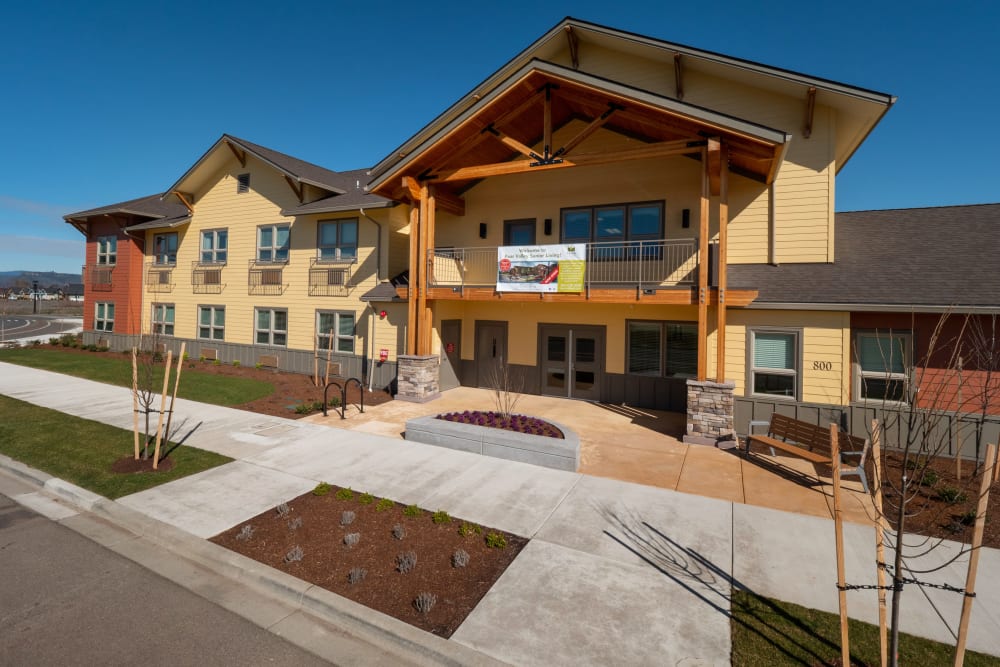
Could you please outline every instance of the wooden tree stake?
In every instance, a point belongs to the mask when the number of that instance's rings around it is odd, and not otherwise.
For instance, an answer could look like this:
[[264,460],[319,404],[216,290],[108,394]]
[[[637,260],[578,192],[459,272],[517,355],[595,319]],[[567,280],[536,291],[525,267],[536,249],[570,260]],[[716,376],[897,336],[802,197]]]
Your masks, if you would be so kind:
[[333,340],[334,336],[332,328],[329,332],[328,349],[328,355],[326,359],[325,376],[324,387],[329,384],[330,366],[332,354]]
[[167,352],[165,365],[164,378],[161,400],[161,406],[157,426],[153,463],[153,470],[157,469],[162,436],[162,429],[168,388],[169,378],[172,362],[172,350]]
[[888,667],[888,651],[887,600],[884,541],[885,535],[885,517],[883,509],[882,478],[881,439],[880,426],[878,420],[872,420],[871,451],[873,466],[874,501],[876,517],[875,530],[876,544],[878,598],[878,609],[881,667]]
[[[164,443],[169,442],[169,438],[173,413],[181,375],[186,346],[186,342],[182,342],[178,360],[174,387],[170,403],[170,409],[167,417],[167,421],[163,436]],[[157,450],[157,462],[158,463],[159,458]]]
[[992,478],[997,467],[997,444],[988,444],[986,455],[986,466],[982,473],[976,520],[972,540],[970,557],[965,588],[966,593],[964,597],[958,633],[958,638],[954,663],[955,667],[963,667],[969,623],[972,609],[978,567],[978,563],[981,550],[987,509]]
[[850,666],[850,654],[847,603],[847,596],[845,586],[845,571],[841,498],[841,469],[839,435],[839,428],[834,422],[830,426],[833,492],[837,575],[841,633],[842,665]]
[[314,371],[313,378],[314,386],[319,387],[318,362],[318,335],[314,339]]
[[138,391],[137,366],[137,351],[134,346],[132,349],[132,383],[134,426],[134,460],[139,460],[140,456],[139,433],[139,417],[138,412],[139,408]]

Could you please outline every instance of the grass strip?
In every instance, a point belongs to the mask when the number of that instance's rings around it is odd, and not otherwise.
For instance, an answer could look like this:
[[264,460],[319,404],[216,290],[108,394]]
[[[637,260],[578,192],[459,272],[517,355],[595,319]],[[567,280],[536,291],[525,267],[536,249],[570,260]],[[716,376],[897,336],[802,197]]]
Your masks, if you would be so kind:
[[110,470],[114,462],[134,453],[133,432],[77,417],[0,395],[0,453],[101,495],[113,499],[160,485],[232,461],[229,457],[191,447],[170,443],[163,447],[175,465],[171,471],[121,474]]
[[[64,353],[56,350],[26,347],[0,351],[0,361],[27,366],[120,386],[130,387],[132,382],[131,355],[99,352],[88,354]],[[271,395],[275,387],[270,383],[248,378],[230,377],[200,372],[187,366],[183,371],[178,397],[216,405],[229,406],[239,405]],[[156,364],[152,369],[154,393],[159,394],[162,388],[164,365]],[[140,364],[139,374],[143,377],[143,368]]]
[[[744,591],[734,591],[732,603],[732,666],[737,667],[752,667],[815,666],[840,664],[840,621],[837,615],[763,597]],[[899,663],[903,665],[952,665],[954,657],[955,646],[900,633]],[[879,626],[849,619],[852,666],[877,667],[880,663]],[[1000,659],[967,650],[964,664],[970,667],[998,667]]]

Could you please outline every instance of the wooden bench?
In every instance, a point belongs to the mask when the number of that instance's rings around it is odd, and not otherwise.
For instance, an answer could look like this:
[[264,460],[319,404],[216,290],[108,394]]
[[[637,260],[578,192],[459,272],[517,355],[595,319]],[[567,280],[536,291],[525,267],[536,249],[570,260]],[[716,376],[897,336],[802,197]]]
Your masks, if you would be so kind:
[[[749,458],[752,443],[756,443],[769,447],[772,456],[776,455],[775,448],[816,464],[833,465],[830,435],[830,429],[805,422],[774,412],[769,421],[750,421],[745,447],[745,456]],[[870,492],[864,468],[870,445],[869,440],[838,431],[838,442],[840,449],[841,475],[858,475],[865,492]],[[753,430],[764,426],[768,428],[766,435],[757,434]],[[857,462],[846,463],[845,458],[856,458]]]

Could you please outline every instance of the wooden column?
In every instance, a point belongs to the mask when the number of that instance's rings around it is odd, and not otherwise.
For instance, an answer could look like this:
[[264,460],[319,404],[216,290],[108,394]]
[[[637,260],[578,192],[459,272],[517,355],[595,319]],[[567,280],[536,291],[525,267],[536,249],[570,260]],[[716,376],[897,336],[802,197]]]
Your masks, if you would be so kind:
[[426,204],[426,217],[424,227],[427,249],[425,253],[425,269],[423,273],[424,277],[423,281],[425,294],[421,332],[422,348],[421,354],[426,355],[431,354],[433,322],[433,312],[426,299],[426,294],[433,270],[433,252],[435,240],[436,200],[433,186],[425,186],[422,190]]
[[419,269],[418,262],[419,230],[419,202],[417,202],[410,209],[409,252],[408,305],[406,353],[410,355],[416,354],[416,336],[418,327],[416,318],[417,308],[417,298]]
[[707,316],[709,260],[708,256],[709,240],[709,192],[708,151],[704,148],[701,153],[701,191],[699,209],[700,216],[699,231],[698,303],[698,338],[697,367],[698,381],[707,381]]
[[721,144],[720,177],[718,275],[717,332],[717,379],[719,383],[725,382],[725,358],[727,306],[726,301],[727,272],[728,218],[729,217],[728,196],[728,149],[726,145]]
[[416,266],[419,272],[417,288],[418,292],[414,324],[417,324],[416,355],[428,354],[424,344],[425,336],[425,318],[427,286],[426,281],[426,270],[428,254],[427,235],[428,204],[427,199],[427,185],[420,188],[420,215],[418,245],[418,256]]
[[838,598],[840,618],[842,665],[851,665],[850,653],[845,566],[841,495],[841,466],[839,430],[837,424],[831,422],[830,427],[834,516]]

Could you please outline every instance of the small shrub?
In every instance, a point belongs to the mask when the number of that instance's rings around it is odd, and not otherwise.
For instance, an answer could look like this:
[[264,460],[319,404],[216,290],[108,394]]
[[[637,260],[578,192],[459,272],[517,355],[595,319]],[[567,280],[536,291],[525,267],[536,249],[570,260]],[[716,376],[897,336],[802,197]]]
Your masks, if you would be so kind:
[[451,523],[452,519],[446,511],[442,510],[438,510],[433,514],[432,519],[435,524]]
[[482,535],[482,528],[478,525],[473,523],[463,522],[458,531],[461,536],[466,537],[473,535]]
[[502,534],[491,532],[485,536],[485,542],[487,547],[490,548],[504,549],[507,545],[507,540]]
[[216,358],[213,362],[213,365],[217,366],[221,365],[221,360],[217,359]]
[[35,347],[41,346],[42,342],[40,339],[36,339],[31,341],[31,345]]
[[186,351],[182,356],[182,361],[188,361],[189,357],[189,355]]
[[108,352],[110,351],[110,347],[108,346],[98,346],[97,349],[98,352]]
[[340,500],[353,500],[354,496],[353,490],[349,487],[345,488],[341,488],[336,492],[335,497]]
[[470,559],[469,553],[462,549],[457,549],[452,556],[452,565],[456,568],[462,568],[466,567]]
[[395,524],[392,530],[392,534],[394,538],[398,540],[402,540],[406,535],[406,531],[404,527],[400,524]]
[[373,503],[375,498],[372,494],[365,492],[358,497],[358,502],[363,505],[368,505]]
[[947,486],[937,490],[937,498],[947,503],[964,502],[968,497],[958,489],[954,487]]
[[[327,404],[331,407],[340,407],[341,403],[341,399],[336,396],[332,396]],[[323,402],[320,402],[321,407]]]
[[343,541],[346,546],[350,548],[356,546],[360,540],[361,534],[356,532],[354,533],[349,533],[344,536]]
[[434,606],[437,600],[436,596],[428,592],[422,592],[415,598],[414,603],[415,608],[422,614],[428,614]]
[[347,526],[353,523],[356,518],[356,513],[350,510],[342,512],[340,523],[341,526]]
[[284,518],[287,517],[291,510],[287,503],[282,503],[276,506],[275,510],[280,518]]
[[59,339],[59,340],[63,346],[74,346],[77,342],[76,336],[73,334],[63,334]]
[[153,362],[161,362],[165,359],[164,358],[163,354],[157,351],[153,353],[152,358]]
[[313,411],[313,407],[311,403],[302,403],[295,406],[294,411],[297,414],[308,414]]
[[355,567],[348,572],[348,583],[352,586],[364,580],[368,571],[365,568]]
[[204,355],[200,355],[198,360],[201,362],[205,362],[206,361],[206,357]]
[[49,340],[49,344],[55,346],[60,346],[62,343],[60,338],[58,337],[50,337]]
[[285,563],[289,563],[301,561],[304,557],[304,553],[301,547],[297,545],[285,555],[284,560]]
[[239,360],[233,360],[232,365],[234,367],[240,367],[241,364],[240,364]]
[[386,511],[392,509],[395,505],[395,503],[389,499],[383,498],[376,504],[375,509],[378,512]]
[[940,478],[936,471],[928,469],[924,471],[924,473],[920,481],[921,485],[929,487],[932,487],[936,485]]
[[413,551],[409,551],[398,555],[396,559],[396,569],[401,573],[406,573],[412,570],[417,561],[417,554]]
[[298,517],[288,522],[288,526],[289,530],[294,531],[301,527],[303,523],[302,517]]
[[313,489],[312,494],[315,496],[324,496],[328,494],[331,489],[331,485],[325,482],[321,482]]
[[403,515],[409,517],[417,517],[422,514],[422,510],[416,505],[407,505],[403,510]]
[[244,525],[236,537],[236,540],[241,541],[245,541],[249,540],[252,536],[254,531],[254,527],[249,524]]
[[313,411],[322,411],[324,406],[322,401],[314,401],[311,405],[312,412]]
[[259,362],[255,364],[255,367],[258,371],[259,370],[263,368],[263,364]]
[[974,525],[978,516],[977,510],[973,509],[963,514],[959,517],[959,522],[964,526],[970,526]]
[[[87,351],[95,352],[99,349],[98,348],[96,344],[91,344],[86,347]],[[161,359],[162,361],[162,355],[161,357],[160,361]]]

